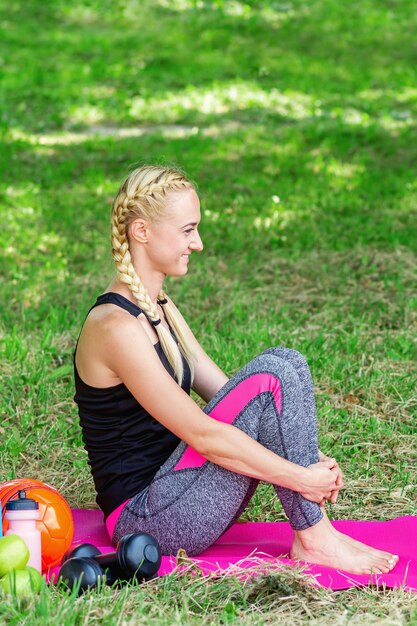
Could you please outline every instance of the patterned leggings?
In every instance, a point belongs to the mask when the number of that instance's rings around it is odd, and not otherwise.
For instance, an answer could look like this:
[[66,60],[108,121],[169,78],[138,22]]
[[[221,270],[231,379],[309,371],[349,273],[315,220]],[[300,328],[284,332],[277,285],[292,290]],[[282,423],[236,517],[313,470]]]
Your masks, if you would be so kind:
[[[163,554],[175,554],[179,548],[184,548],[189,555],[198,554],[214,542],[241,514],[246,507],[256,488],[258,480],[232,472],[206,460],[182,441],[157,473],[149,486],[131,499],[123,509],[116,523],[112,539],[116,543],[123,535],[133,532],[146,532],[154,536],[160,544]],[[318,461],[317,428],[313,386],[308,366],[304,358],[296,351],[280,347],[269,349],[253,359],[225,384],[203,410],[215,419],[232,424],[281,457],[305,467]],[[273,485],[293,529],[303,530],[317,523],[323,517],[319,505],[306,499],[298,493],[278,485]]]

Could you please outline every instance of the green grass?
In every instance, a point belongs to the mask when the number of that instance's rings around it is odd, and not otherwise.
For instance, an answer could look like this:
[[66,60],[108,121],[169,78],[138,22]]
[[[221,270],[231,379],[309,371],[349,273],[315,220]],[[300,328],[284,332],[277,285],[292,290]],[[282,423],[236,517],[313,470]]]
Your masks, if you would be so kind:
[[[272,345],[287,345],[306,354],[315,379],[322,449],[336,456],[345,470],[348,486],[330,515],[360,519],[384,519],[416,513],[417,424],[416,420],[417,236],[415,8],[411,0],[356,1],[316,0],[310,2],[149,0],[21,2],[0,6],[1,67],[0,132],[1,277],[0,349],[2,370],[0,479],[31,475],[54,484],[73,506],[94,506],[94,493],[72,396],[72,353],[85,313],[112,276],[109,243],[110,200],[127,169],[137,162],[172,162],[180,164],[199,185],[202,204],[204,252],[191,262],[189,275],[182,281],[171,280],[168,290],[213,358],[230,375],[261,350]],[[336,594],[307,590],[298,573],[282,572],[247,586],[235,578],[203,581],[177,575],[137,588],[74,600],[52,588],[32,603],[2,600],[0,620],[8,624],[177,624],[290,623],[417,624],[415,597],[400,590],[357,590]],[[258,520],[284,519],[271,487],[260,486],[244,518]]]

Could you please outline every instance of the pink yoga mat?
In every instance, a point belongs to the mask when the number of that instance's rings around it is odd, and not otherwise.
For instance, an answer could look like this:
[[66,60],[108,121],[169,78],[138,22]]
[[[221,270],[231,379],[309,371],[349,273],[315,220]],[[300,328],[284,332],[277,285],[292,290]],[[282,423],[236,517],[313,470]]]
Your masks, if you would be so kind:
[[[374,547],[383,549],[399,555],[400,559],[396,567],[389,574],[379,575],[355,575],[331,568],[319,566],[310,566],[304,572],[313,575],[318,585],[335,590],[370,584],[389,587],[403,586],[408,590],[417,591],[417,517],[407,516],[384,522],[374,521],[335,521],[334,526],[339,530]],[[255,522],[235,523],[215,544],[191,560],[196,562],[204,573],[229,570],[230,566],[238,564],[241,568],[253,567],[255,563],[268,563],[275,562],[291,564],[291,560],[282,555],[288,554],[292,539],[292,532],[288,523],[282,522],[271,523]],[[75,509],[73,513],[75,529],[73,544],[86,542],[95,544],[102,552],[114,551],[103,521],[103,514],[98,510],[89,510]],[[175,557],[164,556],[158,574],[163,575],[169,574],[177,566]],[[57,579],[59,566],[50,570],[47,577]]]

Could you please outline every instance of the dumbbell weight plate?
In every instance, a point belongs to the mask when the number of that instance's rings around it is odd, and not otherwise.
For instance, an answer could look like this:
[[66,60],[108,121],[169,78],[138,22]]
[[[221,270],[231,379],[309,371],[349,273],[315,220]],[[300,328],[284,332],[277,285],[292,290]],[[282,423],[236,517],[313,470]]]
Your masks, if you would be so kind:
[[159,546],[155,539],[150,535],[146,533],[134,533],[125,536],[121,539],[117,547],[117,552],[121,568],[124,572],[129,573],[130,578],[136,577],[139,580],[147,580],[154,577],[157,573],[161,563],[161,554]]
[[101,554],[100,550],[94,545],[88,543],[84,543],[70,548],[64,555],[62,559],[62,565],[68,560],[74,558],[85,558],[83,557],[91,558],[95,557]]
[[81,593],[96,587],[100,581],[104,584],[104,575],[102,569],[94,559],[85,557],[75,557],[67,560],[61,567],[58,577],[58,581],[62,580],[65,585],[72,591],[75,586],[79,583],[79,593]]

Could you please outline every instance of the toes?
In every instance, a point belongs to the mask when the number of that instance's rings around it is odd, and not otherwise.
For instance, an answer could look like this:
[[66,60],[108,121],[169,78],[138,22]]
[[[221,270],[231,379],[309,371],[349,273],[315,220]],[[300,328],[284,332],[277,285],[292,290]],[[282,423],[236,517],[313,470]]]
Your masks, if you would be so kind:
[[390,572],[395,566],[396,565],[396,561],[388,560],[384,560],[374,564],[371,568],[371,574],[386,574]]
[[399,559],[398,555],[392,555],[388,560],[388,566],[390,571],[395,568],[399,560]]

